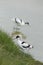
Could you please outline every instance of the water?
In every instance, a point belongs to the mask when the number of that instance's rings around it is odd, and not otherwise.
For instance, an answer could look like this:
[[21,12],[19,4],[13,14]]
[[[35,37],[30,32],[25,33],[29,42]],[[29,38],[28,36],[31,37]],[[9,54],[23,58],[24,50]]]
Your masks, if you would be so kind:
[[[37,7],[38,5],[37,6],[32,6],[32,3],[31,3],[30,4],[28,3],[26,4],[26,1],[24,5],[22,1],[21,2],[20,1],[17,3],[17,1],[16,0],[15,1],[14,0],[12,0],[11,1],[9,0],[9,1],[6,1],[4,0],[4,1],[0,1],[0,29],[4,30],[5,32],[7,32],[8,34],[11,34],[13,30],[13,28],[15,25],[14,22],[11,21],[10,19],[11,19],[13,16],[16,17],[17,16],[25,20],[24,21],[29,21],[30,22],[31,27],[28,26],[24,26],[21,28],[21,31],[27,36],[27,39],[26,40],[29,44],[32,44],[35,47],[29,51],[28,51],[28,53],[30,52],[31,55],[33,56],[35,59],[43,62],[43,13],[42,12],[43,12],[43,9],[41,9],[41,6],[43,7],[43,5],[40,5],[39,10],[38,7]],[[30,5],[30,7],[27,8],[28,5]],[[35,10],[35,7],[36,7],[36,10]],[[32,7],[34,8],[32,9]],[[36,5],[36,4],[33,4]],[[26,5],[26,7],[25,6]],[[30,21],[29,20],[30,20]],[[24,29],[25,28],[25,29]]]

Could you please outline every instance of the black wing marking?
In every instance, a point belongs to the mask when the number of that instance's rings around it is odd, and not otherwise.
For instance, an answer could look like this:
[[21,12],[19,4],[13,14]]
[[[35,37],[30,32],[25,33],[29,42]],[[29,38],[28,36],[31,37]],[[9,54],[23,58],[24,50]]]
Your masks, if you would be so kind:
[[23,41],[21,44],[27,43]]
[[21,46],[24,48],[29,48],[31,46],[29,45],[27,46]]

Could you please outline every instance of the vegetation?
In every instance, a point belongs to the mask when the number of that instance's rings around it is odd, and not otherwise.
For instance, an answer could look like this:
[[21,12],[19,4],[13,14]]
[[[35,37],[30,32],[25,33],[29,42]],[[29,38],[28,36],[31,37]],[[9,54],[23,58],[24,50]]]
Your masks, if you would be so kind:
[[43,63],[40,62],[35,60],[29,55],[25,54],[19,50],[19,49],[14,43],[10,37],[4,32],[0,31],[0,65],[43,65]]

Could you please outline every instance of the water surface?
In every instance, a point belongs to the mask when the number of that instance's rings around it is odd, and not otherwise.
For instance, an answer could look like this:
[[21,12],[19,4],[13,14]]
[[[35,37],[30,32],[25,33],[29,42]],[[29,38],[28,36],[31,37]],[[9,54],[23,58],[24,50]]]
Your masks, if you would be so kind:
[[[32,44],[34,47],[35,48],[27,52],[30,52],[30,55],[31,53],[34,58],[43,62],[43,4],[42,3],[43,1],[39,2],[41,1],[38,2],[37,0],[35,1],[30,2],[32,1],[25,1],[25,4],[23,0],[22,1],[18,0],[20,1],[14,0],[8,0],[10,1],[6,0],[8,1],[3,0],[5,1],[0,1],[0,29],[1,29],[8,33],[8,35],[9,33],[10,35],[13,30],[14,25],[15,27],[15,23],[10,20],[13,16],[16,17],[18,16],[19,17],[23,19],[25,20],[23,21],[29,21],[29,22],[31,26],[32,27],[27,26],[23,26],[21,29],[21,30],[27,37],[26,41],[30,44]],[[27,2],[27,3],[26,4],[26,2]],[[29,5],[29,3],[30,3],[30,4]]]

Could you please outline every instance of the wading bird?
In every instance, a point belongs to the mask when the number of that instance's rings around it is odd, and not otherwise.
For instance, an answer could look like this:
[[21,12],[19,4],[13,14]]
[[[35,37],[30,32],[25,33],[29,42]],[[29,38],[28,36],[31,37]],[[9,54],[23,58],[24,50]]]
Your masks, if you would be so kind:
[[15,21],[16,24],[20,26],[25,25],[25,24],[29,25],[29,22],[24,22],[21,18],[20,20],[17,16],[16,18],[13,18],[10,20]]
[[19,46],[23,49],[32,49],[33,47],[33,46],[29,44],[24,41],[23,42],[20,38],[20,36],[16,36],[17,42]]

